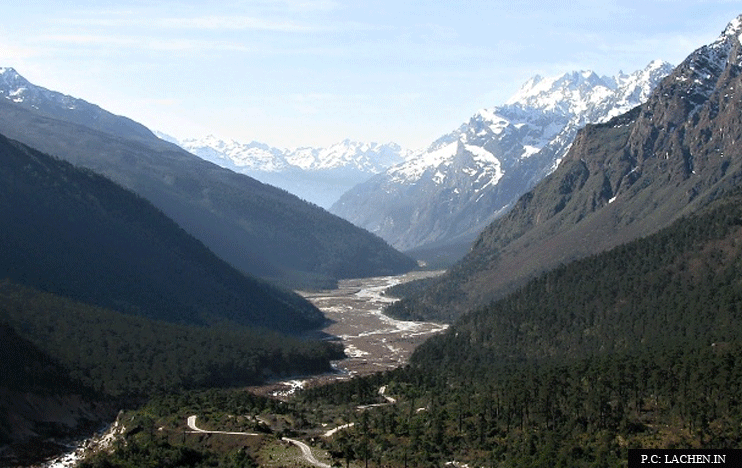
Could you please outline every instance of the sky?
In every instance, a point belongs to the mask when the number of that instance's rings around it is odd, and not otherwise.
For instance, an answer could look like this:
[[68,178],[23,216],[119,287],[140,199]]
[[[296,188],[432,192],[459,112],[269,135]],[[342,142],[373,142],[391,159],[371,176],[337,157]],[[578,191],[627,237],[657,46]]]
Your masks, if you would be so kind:
[[348,1],[334,0],[176,1],[23,1],[4,6],[0,27],[0,66],[13,67],[32,83],[85,100],[180,139],[210,135],[244,142],[257,141],[277,147],[328,146],[347,138],[364,142],[395,142],[409,149],[420,149],[464,123],[478,110],[502,104],[533,75],[552,76],[575,70],[592,70],[603,76],[642,69],[655,58],[678,64],[696,48],[715,40],[729,21],[742,13],[739,1],[711,0],[676,1],[670,0],[617,1],[575,0],[549,1],[420,0]]

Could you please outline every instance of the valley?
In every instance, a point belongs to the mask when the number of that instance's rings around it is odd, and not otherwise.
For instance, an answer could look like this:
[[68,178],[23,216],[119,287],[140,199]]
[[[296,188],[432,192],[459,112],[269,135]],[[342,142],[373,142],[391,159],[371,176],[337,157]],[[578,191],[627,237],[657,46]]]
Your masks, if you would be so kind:
[[256,393],[286,398],[297,389],[392,369],[405,364],[415,348],[428,338],[445,330],[447,325],[431,322],[402,321],[391,318],[382,313],[383,308],[397,299],[385,295],[384,291],[391,286],[419,279],[441,275],[444,271],[415,271],[403,275],[341,280],[337,289],[299,293],[323,311],[329,322],[321,331],[310,332],[308,338],[338,340],[343,344],[347,358],[333,363],[337,373],[285,380],[250,389]]
[[[327,210],[289,192],[212,163],[160,139],[142,125],[83,101],[32,85],[9,67],[0,73],[0,234],[0,465],[94,468],[176,468],[397,467],[626,467],[632,449],[742,449],[742,145],[742,16],[738,15],[714,41],[700,47],[674,68],[657,60],[637,74],[600,77],[592,72],[571,72],[552,79],[535,77],[504,105],[479,111],[466,124],[352,189]],[[347,140],[342,151],[300,153],[316,162],[357,161],[366,153]],[[468,252],[456,263],[424,262],[421,253],[442,257],[464,245]],[[87,437],[75,454],[50,461],[74,437]],[[422,265],[447,271],[410,271]]]

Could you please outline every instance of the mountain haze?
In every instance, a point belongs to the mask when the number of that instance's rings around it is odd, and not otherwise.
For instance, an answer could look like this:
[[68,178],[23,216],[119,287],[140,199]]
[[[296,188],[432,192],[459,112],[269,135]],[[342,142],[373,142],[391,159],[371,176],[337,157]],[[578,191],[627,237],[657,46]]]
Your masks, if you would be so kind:
[[414,299],[396,305],[391,309],[400,316],[422,316],[452,319],[464,311],[479,306],[512,290],[534,275],[568,262],[652,233],[683,216],[695,212],[742,181],[742,152],[739,145],[742,137],[742,85],[741,17],[733,20],[716,41],[695,51],[656,87],[646,103],[605,123],[588,126],[580,132],[557,170],[519,199],[510,212],[486,228],[475,243],[471,252],[434,286]]
[[215,253],[243,272],[270,279],[291,287],[332,286],[340,278],[392,274],[414,268],[414,262],[388,246],[385,242],[339,218],[284,191],[210,163],[158,138],[143,126],[129,119],[113,115],[87,102],[38,87],[28,82],[12,69],[5,68],[0,75],[0,89],[5,98],[0,100],[0,133],[47,153],[102,174],[150,201]]
[[465,124],[434,142],[427,150],[411,156],[405,162],[391,168],[348,191],[332,206],[331,211],[379,235],[399,249],[408,250],[445,245],[462,244],[468,247],[482,229],[512,206],[515,200],[556,168],[570,146],[578,129],[590,122],[599,122],[624,112],[644,101],[658,81],[672,70],[669,64],[655,60],[644,69],[628,75],[622,73],[614,77],[601,77],[590,71],[573,72],[550,78],[537,76],[528,81],[505,105],[479,111]]
[[202,138],[179,141],[170,137],[169,139],[193,154],[219,165],[250,176],[260,181],[283,189],[324,208],[328,208],[347,190],[394,165],[403,161],[411,152],[393,143],[363,143],[345,140],[325,148],[302,147],[291,149],[280,149],[258,142],[242,143],[232,140],[222,140],[212,136]]

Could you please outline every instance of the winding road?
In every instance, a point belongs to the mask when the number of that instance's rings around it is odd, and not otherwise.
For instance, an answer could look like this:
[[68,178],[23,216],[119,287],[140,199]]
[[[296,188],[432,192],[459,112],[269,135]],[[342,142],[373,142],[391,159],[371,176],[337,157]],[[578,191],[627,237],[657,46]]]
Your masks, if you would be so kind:
[[300,441],[284,437],[283,436],[282,440],[289,442],[297,446],[301,449],[304,459],[311,464],[318,467],[323,468],[332,468],[331,465],[321,462],[316,459],[308,445]]
[[197,416],[193,415],[188,417],[187,422],[188,427],[191,429],[190,433],[220,434],[227,435],[253,436],[260,436],[264,434],[244,432],[237,432],[219,431],[205,430],[200,428],[196,426],[196,422]]
[[[215,431],[202,429],[196,426],[197,415],[192,415],[187,418],[187,425],[189,429],[191,429],[190,433],[213,434],[231,435],[240,436],[260,436],[265,434],[245,432]],[[283,437],[282,440],[295,445],[300,448],[304,459],[309,463],[320,468],[332,468],[331,465],[319,461],[313,454],[310,447],[306,444],[297,440]]]

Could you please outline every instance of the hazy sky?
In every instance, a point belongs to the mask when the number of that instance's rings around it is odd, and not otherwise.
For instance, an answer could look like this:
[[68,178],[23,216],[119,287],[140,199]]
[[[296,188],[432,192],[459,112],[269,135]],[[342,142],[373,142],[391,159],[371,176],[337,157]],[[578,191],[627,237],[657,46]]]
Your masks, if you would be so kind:
[[180,138],[212,134],[245,142],[256,140],[278,147],[323,146],[348,138],[361,141],[394,142],[417,149],[459,126],[479,109],[501,104],[535,73],[548,76],[574,70],[590,69],[603,76],[640,69],[656,58],[676,64],[698,47],[714,40],[730,20],[742,13],[739,1],[597,1],[593,0],[531,1],[438,0],[422,1],[260,0],[256,1],[180,2],[26,0],[4,5],[0,27],[0,66],[12,67],[35,84],[78,97]]

